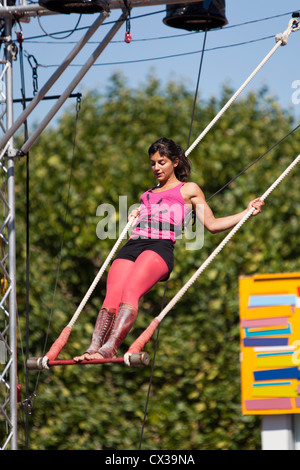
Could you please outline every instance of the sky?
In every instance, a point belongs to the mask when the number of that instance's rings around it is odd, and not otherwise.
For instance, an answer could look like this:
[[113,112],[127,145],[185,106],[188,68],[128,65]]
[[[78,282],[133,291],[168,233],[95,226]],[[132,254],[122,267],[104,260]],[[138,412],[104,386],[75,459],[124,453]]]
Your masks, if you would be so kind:
[[[161,82],[162,86],[171,80],[184,81],[189,89],[195,92],[204,38],[204,32],[195,33],[167,26],[162,22],[165,15],[165,4],[152,7],[137,7],[132,9],[130,25],[132,38],[131,44],[125,42],[125,23],[74,91],[84,94],[88,90],[99,90],[104,94],[112,73],[121,72],[132,89],[142,85],[150,74],[154,74]],[[209,31],[207,35],[199,86],[199,99],[206,99],[212,96],[219,96],[224,84],[230,85],[235,92],[275,45],[275,35],[285,31],[294,11],[299,11],[300,7],[299,0],[243,0],[226,0],[226,16],[229,24],[222,28]],[[39,90],[50,77],[86,31],[86,27],[93,23],[97,14],[80,16],[76,14],[68,15],[57,14],[40,18],[31,18],[29,23],[21,23],[24,40],[23,47],[24,51],[25,93],[27,97],[31,97],[33,93],[32,65],[37,64],[37,83]],[[291,34],[287,45],[279,48],[248,86],[243,93],[266,86],[273,97],[298,120],[300,116],[300,81],[299,58],[300,30]],[[119,18],[122,10],[112,10],[109,17],[48,93],[48,95],[61,94],[72,80],[111,27],[111,22]],[[28,118],[29,127],[41,120],[54,104],[51,100],[39,104]],[[19,59],[13,64],[14,98],[20,98],[21,94],[20,70]],[[63,110],[72,104],[70,98],[51,122],[53,124]],[[20,103],[14,106],[14,120],[22,112]],[[69,35],[76,25],[80,30]],[[16,39],[15,30],[12,39]],[[29,64],[28,55],[32,56]]]

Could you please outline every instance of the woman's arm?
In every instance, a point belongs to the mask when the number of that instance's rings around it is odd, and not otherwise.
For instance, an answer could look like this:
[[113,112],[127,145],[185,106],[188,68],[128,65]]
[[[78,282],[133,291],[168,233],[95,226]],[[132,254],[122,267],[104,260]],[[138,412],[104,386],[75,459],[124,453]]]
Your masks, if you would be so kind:
[[244,216],[249,211],[251,207],[256,207],[252,215],[258,215],[261,211],[261,207],[265,203],[258,198],[251,201],[246,209],[239,213],[219,218],[215,217],[211,209],[206,202],[203,192],[197,184],[193,183],[187,183],[183,186],[185,201],[189,200],[192,205],[197,217],[208,231],[214,234],[220,232],[233,228]]

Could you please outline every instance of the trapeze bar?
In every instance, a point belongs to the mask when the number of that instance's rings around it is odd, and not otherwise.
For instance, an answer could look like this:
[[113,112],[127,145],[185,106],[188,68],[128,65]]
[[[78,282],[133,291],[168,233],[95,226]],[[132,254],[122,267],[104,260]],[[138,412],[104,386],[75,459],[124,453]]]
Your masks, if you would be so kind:
[[[123,357],[119,358],[114,358],[94,360],[85,360],[78,362],[73,361],[75,360],[56,360],[48,361],[47,367],[50,368],[56,366],[81,365],[93,365],[109,363],[124,363],[124,358]],[[148,366],[150,362],[150,356],[145,352],[139,352],[131,355],[129,360],[130,366],[135,367],[144,366]],[[33,357],[27,359],[26,366],[28,370],[42,370],[47,368],[43,364],[43,357]]]

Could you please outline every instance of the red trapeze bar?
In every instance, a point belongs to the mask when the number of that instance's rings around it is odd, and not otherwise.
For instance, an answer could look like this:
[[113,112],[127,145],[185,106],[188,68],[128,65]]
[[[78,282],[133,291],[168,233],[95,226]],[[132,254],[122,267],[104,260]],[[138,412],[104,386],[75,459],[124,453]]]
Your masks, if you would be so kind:
[[83,365],[90,364],[90,365],[94,364],[115,363],[123,363],[125,359],[121,358],[107,358],[109,359],[88,360],[84,360],[79,362],[72,360],[49,360],[48,362],[48,366],[50,367],[57,366],[78,365]]
[[[42,357],[33,357],[27,359],[26,365],[28,370],[41,370],[49,368],[54,366],[79,365],[92,365],[110,363],[124,363],[124,357],[116,358],[108,358],[89,360],[85,360],[78,362],[71,360],[47,360],[47,367],[44,366]],[[139,352],[131,355],[130,360],[130,366],[138,367],[139,366],[147,366],[150,362],[150,358],[147,352]]]

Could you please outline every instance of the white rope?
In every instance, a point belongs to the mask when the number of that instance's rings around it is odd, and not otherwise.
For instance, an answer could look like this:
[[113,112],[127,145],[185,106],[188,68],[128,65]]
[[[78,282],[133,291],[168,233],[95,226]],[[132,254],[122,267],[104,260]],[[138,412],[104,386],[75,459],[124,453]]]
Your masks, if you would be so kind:
[[218,113],[215,117],[202,132],[185,153],[187,157],[191,152],[220,118],[236,99],[249,83],[266,63],[271,57],[279,47],[287,44],[289,35],[300,28],[300,23],[294,19],[290,19],[287,30],[282,33],[276,35],[275,40],[276,40],[276,44],[261,62],[258,66],[250,75],[242,85]]
[[77,309],[68,325],[71,329],[74,325],[83,309],[91,295],[101,278],[112,258],[113,257],[122,241],[125,237],[135,218],[136,217],[131,217],[119,237],[108,256],[105,261],[94,280],[80,304]]
[[46,355],[42,357],[42,368],[48,370],[50,370],[49,363],[48,365],[49,361],[49,359]]
[[[175,305],[185,293],[202,273],[213,260],[216,256],[225,246],[235,234],[252,214],[255,209],[252,207],[245,215],[240,221],[228,234],[224,239],[205,261],[198,269],[190,279],[171,300],[156,318],[160,322]],[[269,195],[280,183],[296,165],[300,160],[300,153],[293,162],[289,166],[273,184],[269,188],[260,198],[261,200],[265,200]]]

